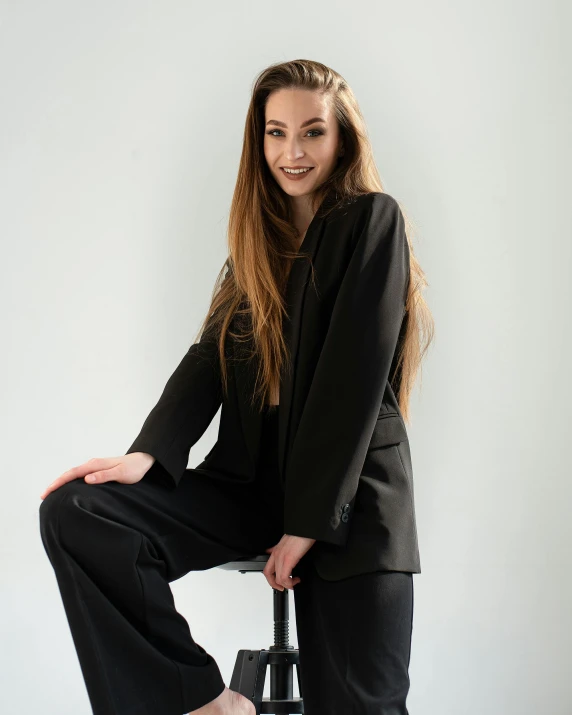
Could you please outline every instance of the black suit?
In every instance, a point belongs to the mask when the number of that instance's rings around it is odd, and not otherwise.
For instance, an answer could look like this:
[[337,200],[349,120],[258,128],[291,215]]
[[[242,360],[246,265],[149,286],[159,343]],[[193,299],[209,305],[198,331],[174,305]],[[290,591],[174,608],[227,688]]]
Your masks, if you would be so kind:
[[[310,254],[315,270],[313,283],[308,260],[297,258],[288,277],[286,299],[289,318],[283,327],[291,358],[292,370],[283,372],[279,396],[279,464],[284,493],[284,533],[318,539],[309,553],[323,579],[334,580],[381,569],[420,573],[411,458],[406,428],[389,379],[395,369],[396,349],[405,329],[405,303],[409,274],[409,251],[401,212],[395,199],[385,193],[373,192],[358,198],[325,216],[319,209],[308,228],[300,252]],[[186,472],[190,448],[199,440],[222,404],[219,432],[215,446],[195,469],[237,482],[254,482],[262,415],[250,405],[254,374],[234,343],[227,349],[230,371],[228,399],[223,399],[216,341],[205,338],[191,346],[167,383],[162,394],[127,453],[139,451],[151,454],[175,486]]]
[[[292,267],[286,292],[290,319],[284,327],[294,369],[282,375],[279,411],[263,415],[249,406],[254,369],[241,361],[236,343],[224,345],[231,362],[229,395],[223,401],[216,343],[206,338],[190,347],[128,451],[150,452],[157,460],[141,481],[129,485],[113,480],[91,486],[82,479],[72,480],[47,496],[40,508],[41,537],[55,571],[94,715],[183,715],[217,698],[226,686],[216,661],[192,636],[187,622],[176,609],[169,583],[192,571],[204,570],[255,553],[262,553],[285,533],[318,539],[293,569],[296,622],[306,715],[361,713],[365,715],[406,715],[413,611],[413,573],[420,573],[414,514],[411,466],[406,430],[389,380],[403,323],[408,271],[408,251],[399,207],[389,195],[367,194],[326,217],[315,215],[301,248],[312,256],[316,271],[316,285],[308,284],[309,266],[300,260]],[[186,468],[191,446],[200,438],[223,402],[218,440],[205,460],[195,469]]]

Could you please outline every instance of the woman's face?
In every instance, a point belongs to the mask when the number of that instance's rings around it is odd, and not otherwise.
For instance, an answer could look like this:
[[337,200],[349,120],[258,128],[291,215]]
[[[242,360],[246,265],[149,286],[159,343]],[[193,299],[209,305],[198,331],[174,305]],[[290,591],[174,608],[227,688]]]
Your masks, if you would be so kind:
[[[330,108],[328,100],[320,92],[298,89],[282,89],[270,94],[266,103],[265,119],[264,154],[268,165],[275,179],[284,192],[293,197],[309,195],[330,176],[334,169],[341,149],[341,137],[337,121]],[[302,168],[310,170],[292,174],[286,173],[285,168],[297,169]]]

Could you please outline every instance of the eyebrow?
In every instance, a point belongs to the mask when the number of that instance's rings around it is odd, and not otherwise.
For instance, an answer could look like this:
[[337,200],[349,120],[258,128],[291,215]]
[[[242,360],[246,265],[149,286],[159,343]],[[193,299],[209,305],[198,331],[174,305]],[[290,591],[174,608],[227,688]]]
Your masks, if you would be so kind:
[[[304,122],[300,126],[301,129],[311,124],[319,122],[326,124],[326,120],[321,117],[315,117]],[[287,128],[287,124],[278,120],[271,119],[267,121],[266,125],[274,125],[282,127]]]

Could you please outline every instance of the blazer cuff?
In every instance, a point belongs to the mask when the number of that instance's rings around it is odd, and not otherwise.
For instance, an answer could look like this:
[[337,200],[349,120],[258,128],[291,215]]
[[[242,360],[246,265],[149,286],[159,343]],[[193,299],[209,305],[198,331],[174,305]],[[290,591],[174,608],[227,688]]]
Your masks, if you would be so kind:
[[142,452],[152,455],[156,460],[149,471],[153,471],[160,479],[165,484],[173,487],[177,487],[187,468],[187,461],[186,459],[184,465],[179,457],[172,453],[168,453],[164,454],[146,442],[144,438],[138,437],[125,453],[125,455],[136,452]]
[[317,541],[321,541],[340,546],[344,546],[347,542],[351,521],[351,515],[353,508],[351,503],[345,503],[339,505],[335,511],[330,517],[327,523],[318,524],[314,515],[289,514],[284,516],[284,533],[290,535],[316,539]]

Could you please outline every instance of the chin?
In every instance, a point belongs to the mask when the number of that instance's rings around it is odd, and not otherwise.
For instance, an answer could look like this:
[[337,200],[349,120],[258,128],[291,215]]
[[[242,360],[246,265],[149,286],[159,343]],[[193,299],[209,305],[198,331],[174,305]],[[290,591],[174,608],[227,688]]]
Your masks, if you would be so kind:
[[292,197],[296,197],[308,195],[312,193],[314,189],[314,187],[302,189],[303,188],[281,187],[286,194]]
[[279,181],[277,178],[277,182],[280,187],[287,195],[295,197],[307,195],[311,194],[315,189],[318,184],[315,180],[311,182],[307,182],[304,186],[297,182]]

